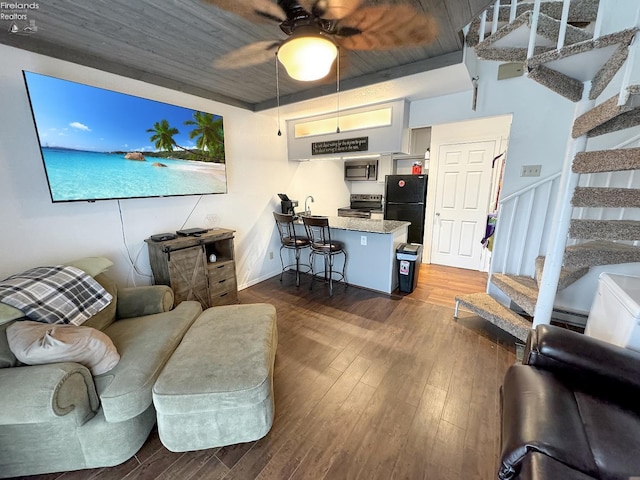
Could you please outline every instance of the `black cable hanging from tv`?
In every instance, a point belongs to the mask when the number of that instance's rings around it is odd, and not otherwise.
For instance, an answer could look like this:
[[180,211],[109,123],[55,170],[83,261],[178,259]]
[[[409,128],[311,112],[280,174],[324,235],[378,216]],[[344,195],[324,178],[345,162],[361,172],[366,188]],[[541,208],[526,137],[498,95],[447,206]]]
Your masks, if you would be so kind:
[[339,124],[340,118],[340,105],[339,101],[340,85],[340,50],[337,46],[338,54],[337,52],[336,75],[336,93],[337,111],[336,118],[337,124],[336,129],[336,133],[340,133],[340,128]]
[[282,136],[280,125],[280,100],[279,77],[279,69],[278,64],[279,62],[276,51],[275,57],[276,79],[276,86],[277,108],[277,118],[278,128],[277,135]]

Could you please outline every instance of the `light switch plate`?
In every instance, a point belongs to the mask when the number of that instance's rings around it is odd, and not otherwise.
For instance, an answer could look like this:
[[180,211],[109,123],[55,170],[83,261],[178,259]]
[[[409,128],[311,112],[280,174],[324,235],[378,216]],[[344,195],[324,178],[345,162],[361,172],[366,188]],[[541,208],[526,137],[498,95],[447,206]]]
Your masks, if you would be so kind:
[[523,165],[521,168],[521,172],[520,176],[523,177],[539,177],[541,174],[541,165]]

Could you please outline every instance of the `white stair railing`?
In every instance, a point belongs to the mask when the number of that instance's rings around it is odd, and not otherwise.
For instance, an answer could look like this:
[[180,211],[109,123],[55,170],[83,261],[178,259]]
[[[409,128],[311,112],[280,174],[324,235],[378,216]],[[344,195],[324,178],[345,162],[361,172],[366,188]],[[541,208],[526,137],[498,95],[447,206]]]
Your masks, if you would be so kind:
[[565,40],[568,21],[569,8],[570,4],[570,0],[564,0],[560,23],[560,27],[557,44],[557,49],[560,50],[564,45]]
[[517,0],[513,0],[511,3],[509,19],[509,22],[512,22],[516,17],[518,1]]
[[[540,228],[535,232],[522,232],[523,226],[530,226],[535,204],[537,216],[540,211],[545,211],[545,218],[548,218],[552,206],[551,199],[561,173],[556,173],[505,197],[499,201],[498,218],[495,235],[496,243],[494,250],[494,258],[490,266],[490,273],[510,273],[519,275],[524,273],[527,266],[533,265],[535,259],[539,254],[543,253],[542,244],[545,229]],[[518,231],[521,235],[513,235]]]
[[494,5],[494,8],[492,22],[492,26],[491,33],[494,35],[498,28],[499,15],[500,5],[500,0],[497,0]]
[[[494,34],[498,29],[501,0],[497,0],[492,6],[482,12],[479,18],[480,22],[479,29],[479,43],[485,39],[488,27],[487,14],[492,8],[491,34]],[[527,48],[527,59],[531,58],[535,52],[538,22],[541,10],[542,0],[534,0],[533,12],[531,18],[530,31]],[[560,28],[556,48],[559,50],[564,47],[568,22],[571,0],[562,0],[563,4],[560,22]],[[601,28],[601,14],[605,7],[606,2],[602,0],[599,5],[598,16],[594,28],[594,38],[600,37]],[[516,17],[518,4],[518,0],[504,3],[510,6],[509,17],[509,23],[513,21]]]
[[535,46],[537,34],[537,28],[538,22],[541,6],[541,0],[535,0],[534,5],[533,13],[531,19],[531,27],[528,47],[527,52],[527,59],[530,59],[533,55],[535,50]]

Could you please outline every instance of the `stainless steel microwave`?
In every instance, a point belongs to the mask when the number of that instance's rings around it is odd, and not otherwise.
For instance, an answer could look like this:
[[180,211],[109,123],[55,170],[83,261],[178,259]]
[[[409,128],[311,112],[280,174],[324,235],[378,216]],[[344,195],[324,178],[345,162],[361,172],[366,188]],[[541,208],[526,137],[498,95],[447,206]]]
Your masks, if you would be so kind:
[[378,159],[364,159],[362,160],[346,160],[344,167],[344,179],[350,181],[373,181],[377,180],[378,172]]

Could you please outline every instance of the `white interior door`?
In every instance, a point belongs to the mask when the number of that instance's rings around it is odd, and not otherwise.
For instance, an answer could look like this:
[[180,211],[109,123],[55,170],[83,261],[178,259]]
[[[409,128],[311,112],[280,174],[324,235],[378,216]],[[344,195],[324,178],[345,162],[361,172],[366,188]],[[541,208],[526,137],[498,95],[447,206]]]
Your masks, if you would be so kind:
[[438,152],[438,160],[435,200],[435,212],[431,246],[431,263],[476,270],[481,270],[482,239],[485,233],[486,222],[492,178],[492,161],[495,154],[495,141],[478,142],[441,145]]

